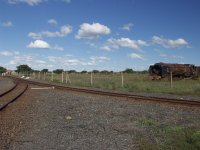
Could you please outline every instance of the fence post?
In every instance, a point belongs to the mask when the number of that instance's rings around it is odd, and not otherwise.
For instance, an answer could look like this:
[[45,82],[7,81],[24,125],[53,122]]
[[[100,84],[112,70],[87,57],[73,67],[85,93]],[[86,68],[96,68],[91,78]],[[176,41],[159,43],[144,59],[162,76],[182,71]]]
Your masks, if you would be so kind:
[[40,71],[39,73],[39,81],[40,79]]
[[91,81],[91,87],[93,84],[93,74],[91,70],[91,79],[90,83]]
[[67,72],[65,73],[66,79],[66,85],[68,81]]
[[51,81],[53,82],[54,79],[53,74],[53,70],[52,72],[52,76]]
[[63,77],[63,71],[62,73],[62,84],[64,80]]
[[172,72],[170,72],[170,88],[174,87],[173,86],[173,79]]
[[46,80],[46,73],[44,71],[44,80]]
[[123,72],[121,72],[121,83],[122,89],[124,86],[124,79]]
[[69,74],[67,74],[69,82],[69,84],[71,84],[71,80],[70,79]]

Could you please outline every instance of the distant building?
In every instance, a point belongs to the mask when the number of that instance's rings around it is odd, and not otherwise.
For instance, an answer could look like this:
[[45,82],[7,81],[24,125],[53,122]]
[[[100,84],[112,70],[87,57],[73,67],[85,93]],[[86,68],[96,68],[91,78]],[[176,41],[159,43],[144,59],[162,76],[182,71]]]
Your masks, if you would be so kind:
[[11,75],[16,71],[12,70],[7,70],[5,73],[5,75]]

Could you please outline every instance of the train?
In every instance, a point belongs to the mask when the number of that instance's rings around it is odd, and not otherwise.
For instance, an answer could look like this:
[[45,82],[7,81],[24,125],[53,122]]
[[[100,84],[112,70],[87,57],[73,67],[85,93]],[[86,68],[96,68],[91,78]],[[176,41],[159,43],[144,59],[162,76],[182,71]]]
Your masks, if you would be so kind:
[[200,75],[200,66],[196,66],[192,64],[176,64],[164,63],[160,62],[162,63],[155,63],[154,65],[150,65],[149,69],[149,73],[152,78],[152,80],[161,80],[159,79],[170,77],[172,73],[173,78],[174,77],[179,78],[188,78],[197,79]]

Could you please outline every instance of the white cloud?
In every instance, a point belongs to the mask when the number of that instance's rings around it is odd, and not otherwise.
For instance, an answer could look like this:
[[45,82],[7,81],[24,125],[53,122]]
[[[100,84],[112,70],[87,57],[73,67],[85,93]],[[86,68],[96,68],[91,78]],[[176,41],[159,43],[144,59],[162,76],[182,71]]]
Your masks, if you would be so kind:
[[26,55],[21,54],[11,57],[11,58],[8,63],[7,63],[3,65],[7,67],[8,68],[16,69],[14,68],[19,65],[26,64],[30,66],[31,68],[36,69],[45,69],[43,68],[52,69],[56,69],[60,68],[65,69],[70,69],[77,68],[82,69],[84,65],[84,67],[88,67],[90,68],[92,66],[98,65],[98,63],[100,63],[105,62],[110,60],[110,58],[102,56],[96,56],[90,57],[86,59],[85,58],[81,59],[82,58],[76,58],[71,55],[58,56],[44,56],[37,54],[33,54],[35,55],[30,54]]
[[128,38],[123,38],[117,39],[111,38],[107,40],[107,44],[100,48],[100,49],[110,51],[113,49],[119,49],[121,47],[129,48],[131,49],[138,50],[142,48],[140,47],[147,46],[148,46],[147,42],[140,40],[132,40]]
[[6,64],[7,67],[15,69],[14,66],[23,65],[21,64],[26,64],[32,68],[33,69],[37,69],[37,70],[39,69],[50,68],[53,66],[50,64],[45,60],[42,59],[44,58],[38,58],[41,56],[35,55],[18,55],[20,56],[16,56],[11,60],[10,60],[8,64]]
[[27,4],[31,6],[35,6],[41,3],[50,1],[61,2],[69,3],[72,1],[70,0],[7,0],[9,4],[14,4],[23,3]]
[[183,56],[173,55],[168,55],[163,53],[162,52],[159,56],[165,59],[174,59],[175,60],[184,59],[184,57]]
[[51,46],[50,44],[45,41],[41,40],[36,40],[32,42],[27,46],[27,48],[31,48],[46,49],[50,49],[54,50],[63,51],[64,49],[65,48],[55,45],[56,46]]
[[54,19],[49,19],[48,22],[48,24],[55,25],[57,25],[58,24],[56,20]]
[[124,26],[120,28],[123,30],[130,31],[133,26],[133,23],[130,23],[123,25]]
[[46,41],[40,40],[35,40],[35,41],[30,43],[27,47],[30,48],[36,48],[45,49],[49,49],[50,47],[50,46]]
[[87,23],[84,23],[80,25],[80,29],[78,30],[78,34],[76,36],[77,39],[83,39],[81,38],[90,39],[94,39],[100,36],[101,35],[106,35],[111,33],[111,30],[106,26],[99,23],[95,23],[91,24]]
[[38,64],[46,64],[47,62],[43,60],[36,60],[35,62]]
[[61,27],[60,30],[60,31],[51,32],[49,31],[44,31],[36,33],[32,32],[29,33],[28,36],[34,39],[42,39],[44,37],[62,37],[66,36],[70,33],[72,32],[72,27],[68,25],[65,25]]
[[72,57],[67,55],[65,56],[60,57],[52,56],[48,56],[47,59],[51,62],[55,64],[56,66],[60,66],[64,67],[72,65],[83,65],[84,62],[80,61],[79,59],[71,58]]
[[19,52],[17,51],[11,52],[13,51],[0,51],[0,56],[12,56],[19,55]]
[[4,27],[12,27],[13,25],[11,21],[6,21],[8,22],[3,22],[2,25]]
[[139,59],[144,60],[144,56],[139,54],[133,53],[132,53],[128,55],[129,58],[134,59]]
[[102,50],[109,51],[113,50],[108,46],[106,45],[99,48]]
[[38,5],[38,4],[46,1],[47,0],[8,0],[8,3],[11,4],[24,3],[25,3],[31,6]]
[[107,61],[111,60],[110,59],[110,58],[102,56],[96,56],[90,57],[88,61],[87,60],[83,60],[74,58],[71,57],[73,56],[68,55],[66,56],[59,57],[51,56],[47,57],[48,60],[53,63],[57,66],[62,66],[62,68],[64,68],[68,66],[73,66],[77,65],[86,66],[96,65],[97,63],[101,63]]
[[30,62],[34,61],[33,57],[28,55],[21,55],[19,56],[15,56],[14,59],[9,62],[10,65],[26,64],[30,64]]
[[175,40],[167,39],[166,39],[162,37],[157,36],[153,36],[152,38],[152,42],[155,44],[157,44],[162,46],[166,48],[175,48],[186,47],[188,46],[188,42],[182,38],[179,38]]
[[90,57],[90,62],[87,63],[90,65],[95,65],[96,63],[108,61],[110,60],[110,58],[102,56],[96,56],[94,57]]

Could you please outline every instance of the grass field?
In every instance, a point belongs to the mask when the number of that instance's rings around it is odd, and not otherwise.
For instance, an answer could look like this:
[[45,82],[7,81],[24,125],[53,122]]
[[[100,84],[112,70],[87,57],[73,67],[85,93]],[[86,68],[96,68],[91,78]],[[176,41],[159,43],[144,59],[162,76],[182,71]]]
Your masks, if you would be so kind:
[[[200,78],[195,80],[189,79],[179,79],[173,80],[173,86],[171,89],[170,85],[170,81],[169,79],[165,79],[156,81],[152,81],[149,76],[148,74],[139,74],[135,73],[131,74],[123,74],[123,87],[122,84],[122,77],[121,73],[107,74],[97,73],[92,75],[92,86],[91,83],[91,74],[87,73],[83,74],[79,73],[72,73],[74,74],[63,75],[63,83],[72,85],[74,86],[87,87],[92,87],[104,89],[116,90],[134,92],[156,93],[178,94],[179,95],[195,95],[200,96]],[[46,73],[45,76],[42,72],[39,76],[39,72],[31,75],[32,78],[51,81],[52,79],[52,74],[50,73]],[[62,74],[53,74],[53,82],[62,82]],[[66,83],[66,79],[67,79],[67,83]]]

